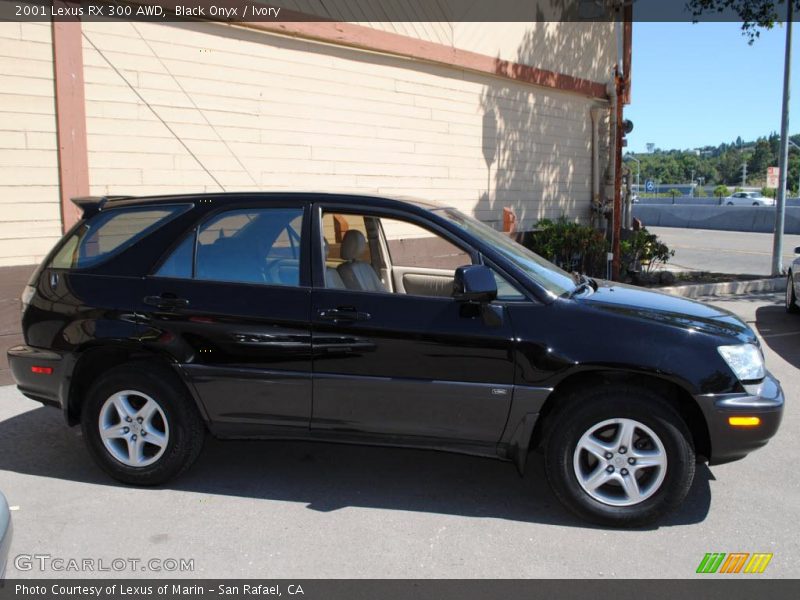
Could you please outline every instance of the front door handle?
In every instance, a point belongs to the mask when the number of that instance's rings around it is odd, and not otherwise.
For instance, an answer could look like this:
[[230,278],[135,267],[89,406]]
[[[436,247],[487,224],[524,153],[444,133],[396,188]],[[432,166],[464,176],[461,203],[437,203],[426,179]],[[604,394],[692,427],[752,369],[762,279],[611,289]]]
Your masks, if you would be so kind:
[[188,306],[190,302],[186,299],[180,298],[165,294],[160,296],[146,296],[142,299],[144,303],[162,309],[169,309],[184,308]]
[[318,316],[321,320],[330,321],[335,323],[361,321],[367,321],[372,317],[369,313],[358,311],[352,307],[339,307],[335,308],[322,309],[317,312]]

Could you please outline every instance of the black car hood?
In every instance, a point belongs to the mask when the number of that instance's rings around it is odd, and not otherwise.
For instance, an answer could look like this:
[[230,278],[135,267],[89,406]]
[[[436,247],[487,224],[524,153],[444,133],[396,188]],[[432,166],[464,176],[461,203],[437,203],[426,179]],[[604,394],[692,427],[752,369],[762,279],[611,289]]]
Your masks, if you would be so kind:
[[633,318],[653,321],[687,330],[701,331],[715,335],[735,338],[741,342],[756,343],[757,339],[752,330],[738,317],[729,311],[677,296],[612,282],[598,281],[598,289],[592,293],[576,297],[576,301],[600,310],[608,311]]

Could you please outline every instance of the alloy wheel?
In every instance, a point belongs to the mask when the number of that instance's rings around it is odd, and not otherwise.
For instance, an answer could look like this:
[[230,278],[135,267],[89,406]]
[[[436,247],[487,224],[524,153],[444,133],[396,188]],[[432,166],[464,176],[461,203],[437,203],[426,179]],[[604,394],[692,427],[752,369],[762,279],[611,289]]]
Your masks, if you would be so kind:
[[581,488],[593,499],[610,506],[632,506],[643,502],[654,495],[660,488],[667,472],[667,454],[663,443],[653,430],[634,419],[616,418],[603,421],[589,428],[578,441],[573,456],[574,473]]
[[169,440],[169,425],[162,407],[151,397],[141,392],[133,390],[125,390],[114,394],[105,401],[100,410],[98,422],[100,437],[106,449],[113,458],[126,466],[139,468],[148,466],[158,461],[166,450]]

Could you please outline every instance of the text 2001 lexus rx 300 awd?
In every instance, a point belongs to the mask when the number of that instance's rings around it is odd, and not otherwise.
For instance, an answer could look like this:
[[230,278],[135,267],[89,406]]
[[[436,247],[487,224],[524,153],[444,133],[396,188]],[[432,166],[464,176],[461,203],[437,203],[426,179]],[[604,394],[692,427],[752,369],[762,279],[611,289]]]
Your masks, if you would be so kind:
[[735,460],[764,445],[779,428],[784,401],[779,384],[765,369],[761,348],[753,331],[732,313],[688,300],[609,282],[574,277],[485,225],[453,209],[422,202],[349,195],[258,193],[137,198],[76,198],[84,216],[47,257],[22,294],[25,344],[9,350],[9,361],[20,390],[30,398],[62,409],[68,425],[80,424],[92,456],[110,476],[130,484],[155,485],[180,475],[197,459],[207,432],[220,438],[283,438],[443,449],[505,459],[523,470],[530,450],[542,449],[548,481],[561,501],[580,516],[599,523],[628,526],[651,522],[681,504],[691,486],[697,457],[714,464]]

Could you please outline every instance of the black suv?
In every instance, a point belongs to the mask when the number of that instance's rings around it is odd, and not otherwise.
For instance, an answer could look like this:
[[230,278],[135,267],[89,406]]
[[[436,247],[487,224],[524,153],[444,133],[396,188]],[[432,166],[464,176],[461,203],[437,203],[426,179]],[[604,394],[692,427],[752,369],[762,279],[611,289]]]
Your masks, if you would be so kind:
[[9,350],[9,361],[20,390],[31,399],[61,408],[69,425],[80,423],[91,454],[112,477],[130,484],[155,485],[181,474],[198,457],[207,431],[220,438],[301,439],[442,449],[510,460],[522,473],[530,450],[542,448],[548,480],[563,503],[584,518],[607,524],[639,526],[678,506],[690,490],[697,456],[714,464],[738,459],[766,443],[779,427],[784,401],[778,382],[765,370],[759,342],[751,329],[730,312],[676,297],[566,273],[504,235],[454,209],[422,202],[349,195],[255,193],[134,198],[76,198],[84,216],[37,269],[22,297],[25,345]]

